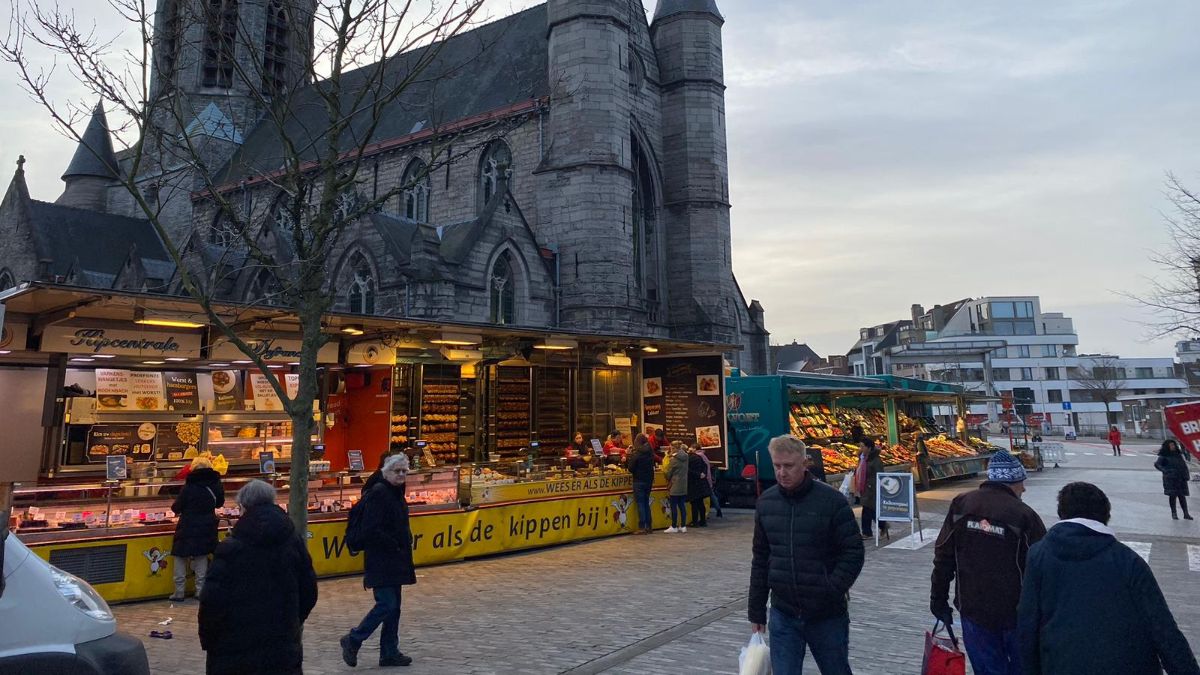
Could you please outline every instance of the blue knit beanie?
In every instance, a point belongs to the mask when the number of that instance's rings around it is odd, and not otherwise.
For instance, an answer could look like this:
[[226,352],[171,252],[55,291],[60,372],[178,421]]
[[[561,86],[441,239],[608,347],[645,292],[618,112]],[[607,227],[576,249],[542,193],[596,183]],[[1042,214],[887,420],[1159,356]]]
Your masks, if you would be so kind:
[[1027,474],[1025,469],[1018,460],[1005,450],[1000,450],[991,457],[988,468],[988,480],[993,482],[1006,483],[1018,483],[1026,480]]

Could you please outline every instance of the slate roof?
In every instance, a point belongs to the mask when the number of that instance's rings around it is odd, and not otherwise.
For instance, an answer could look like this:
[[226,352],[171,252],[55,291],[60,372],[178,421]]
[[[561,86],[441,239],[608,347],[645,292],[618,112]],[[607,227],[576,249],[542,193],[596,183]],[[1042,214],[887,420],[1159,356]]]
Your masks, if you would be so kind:
[[721,16],[716,4],[716,0],[659,0],[656,7],[653,20],[657,21],[671,15],[686,12],[696,12],[709,13],[717,16]]
[[90,121],[62,178],[89,176],[113,179],[118,178],[118,163],[114,152],[103,107],[98,104],[94,110]]
[[[29,201],[35,244],[40,258],[53,260],[51,275],[65,275],[75,267],[76,274],[86,272],[114,277],[119,273],[132,245],[136,246],[138,255],[144,262],[148,259],[170,264],[170,258],[149,220],[131,218],[34,200]],[[147,265],[147,271],[154,265]]]
[[[547,8],[542,4],[446,40],[439,55],[397,99],[388,104],[378,125],[368,142],[373,144],[405,136],[421,128],[445,124],[549,95]],[[280,138],[274,124],[266,120],[244,135],[245,141],[218,178],[223,183],[278,170],[284,164]],[[314,160],[325,146],[321,138],[328,125],[328,114],[316,88],[327,85],[319,81],[297,92],[291,99],[292,108],[286,126],[287,137],[294,140],[306,160]],[[386,66],[388,77],[400,79],[411,72],[426,47],[394,56]],[[371,120],[364,111],[343,134],[343,151],[358,146]],[[370,73],[366,67],[343,75],[343,85],[348,93],[360,88]],[[362,108],[370,110],[369,101]]]

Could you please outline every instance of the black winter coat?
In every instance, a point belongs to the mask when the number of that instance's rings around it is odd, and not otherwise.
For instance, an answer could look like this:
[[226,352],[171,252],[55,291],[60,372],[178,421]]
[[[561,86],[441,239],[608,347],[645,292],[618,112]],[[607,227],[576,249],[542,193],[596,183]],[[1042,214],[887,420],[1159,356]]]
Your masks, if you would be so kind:
[[877,493],[877,475],[886,470],[885,466],[881,458],[881,450],[877,448],[869,454],[866,462],[867,470],[865,491],[862,497],[862,503],[866,508],[875,509]]
[[703,459],[696,454],[688,453],[688,492],[687,497],[689,501],[701,499],[712,496],[711,487],[707,473],[707,466]]
[[185,557],[206,556],[216,551],[218,540],[218,519],[214,510],[224,505],[224,493],[219,474],[214,469],[204,468],[189,473],[186,477],[184,486],[171,507],[178,517],[171,552],[175,556]]
[[316,578],[309,553],[286,513],[274,503],[251,508],[238,520],[230,536],[218,547],[201,593],[198,620],[201,645],[207,653],[207,674],[212,675],[301,673],[302,659],[301,628],[317,601]]
[[788,491],[777,485],[763,493],[756,506],[748,616],[751,623],[765,624],[768,592],[773,606],[789,615],[809,619],[836,617],[848,613],[848,593],[861,571],[864,563],[864,549],[859,530],[848,502],[838,491],[806,474],[804,480],[796,489]]
[[949,589],[952,581],[956,581],[955,604],[963,616],[991,631],[1008,631],[1016,626],[1016,613],[1027,556],[1031,546],[1043,538],[1046,532],[1042,519],[1005,484],[985,481],[979,488],[955,497],[936,541],[931,586],[931,611],[937,616],[948,607]]
[[1066,522],[1053,526],[1046,538],[1031,549],[1019,609],[1019,626],[1024,672],[1028,675],[1090,675],[1095,672],[1128,675],[1157,675],[1165,670],[1172,675],[1199,675],[1200,671],[1187,640],[1176,623],[1148,564],[1135,552],[1111,536],[1078,523]]
[[409,509],[404,497],[405,489],[403,485],[396,487],[384,481],[371,488],[363,498],[365,500],[362,527],[367,537],[364,552],[364,586],[368,588],[391,587],[416,584],[412,550],[412,542],[409,521]]
[[1162,474],[1162,479],[1164,494],[1170,496],[1189,496],[1189,472],[1187,464],[1182,454],[1173,454],[1164,456],[1160,455],[1154,465]]
[[627,468],[632,475],[632,482],[639,485],[653,485],[656,462],[654,453],[648,444],[640,447],[635,447],[627,459]]

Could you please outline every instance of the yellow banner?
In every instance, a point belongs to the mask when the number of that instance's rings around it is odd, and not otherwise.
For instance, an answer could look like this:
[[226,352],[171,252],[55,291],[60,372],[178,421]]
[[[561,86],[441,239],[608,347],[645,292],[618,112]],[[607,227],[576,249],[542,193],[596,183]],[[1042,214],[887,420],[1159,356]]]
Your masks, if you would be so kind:
[[[607,475],[569,478],[563,479],[503,484],[473,483],[471,487],[471,503],[478,505],[483,504],[515,502],[585,494],[599,492],[632,491],[632,475],[627,473],[614,473]],[[665,478],[660,474],[656,474],[655,487],[665,487]]]

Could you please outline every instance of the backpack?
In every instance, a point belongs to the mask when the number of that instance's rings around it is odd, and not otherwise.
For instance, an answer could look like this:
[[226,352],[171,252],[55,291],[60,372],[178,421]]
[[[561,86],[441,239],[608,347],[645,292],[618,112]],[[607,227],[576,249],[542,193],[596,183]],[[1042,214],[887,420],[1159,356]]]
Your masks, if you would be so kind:
[[365,548],[367,541],[366,532],[363,524],[367,495],[364,495],[358,502],[353,505],[349,512],[345,534],[343,539],[352,556],[361,553]]

